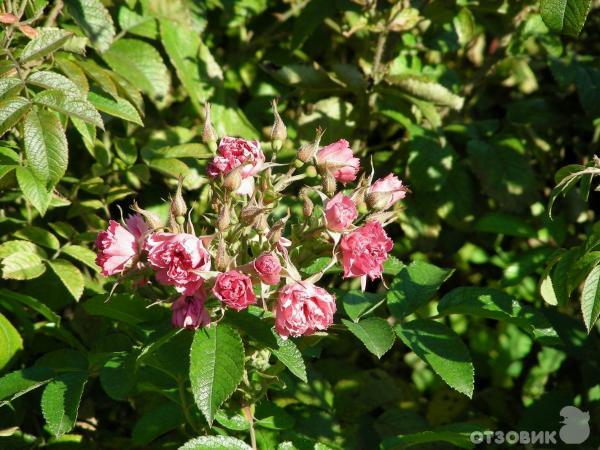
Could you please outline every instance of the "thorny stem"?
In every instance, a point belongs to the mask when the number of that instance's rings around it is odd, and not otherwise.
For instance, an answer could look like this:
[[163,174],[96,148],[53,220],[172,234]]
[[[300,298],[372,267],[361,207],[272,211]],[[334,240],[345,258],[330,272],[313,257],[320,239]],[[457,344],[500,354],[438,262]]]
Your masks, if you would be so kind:
[[64,5],[63,0],[56,0],[54,5],[50,11],[47,17],[44,25],[47,27],[52,26],[55,22],[58,16],[61,12]]

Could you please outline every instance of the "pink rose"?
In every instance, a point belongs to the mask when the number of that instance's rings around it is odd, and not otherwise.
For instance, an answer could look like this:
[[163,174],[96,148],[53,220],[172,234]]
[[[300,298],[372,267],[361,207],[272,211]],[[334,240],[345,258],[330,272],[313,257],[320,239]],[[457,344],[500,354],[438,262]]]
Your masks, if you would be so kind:
[[340,140],[322,148],[317,152],[316,157],[317,164],[326,168],[337,181],[345,183],[355,180],[357,174],[360,166],[360,162],[358,158],[354,157],[352,151],[347,140],[341,139]]
[[333,323],[333,319],[336,308],[335,297],[322,288],[307,282],[296,282],[285,286],[280,290],[275,312],[276,316],[275,328],[280,335],[285,338],[289,336],[297,337],[303,335],[309,335],[318,330],[325,330]]
[[280,279],[281,265],[279,259],[271,253],[265,253],[254,261],[253,266],[259,277],[264,284],[275,285],[279,283]]
[[390,207],[398,201],[405,198],[408,189],[407,188],[398,177],[393,174],[389,174],[384,178],[378,179],[372,184],[368,190],[368,194],[381,193],[386,197],[383,199],[386,203],[382,209],[386,209]]
[[142,217],[138,213],[130,216],[126,219],[126,228],[122,226],[114,220],[110,220],[107,230],[100,232],[97,237],[96,241],[96,245],[98,252],[96,259],[96,264],[102,268],[103,275],[108,276],[122,272],[133,258],[141,252],[143,246],[141,240],[147,226]]
[[216,278],[212,292],[218,299],[229,307],[238,311],[242,310],[257,302],[256,296],[253,291],[250,277],[238,271],[232,270],[224,273],[220,273]]
[[339,193],[325,203],[325,212],[326,224],[328,229],[337,232],[343,232],[350,226],[357,217],[358,213],[355,205],[351,198],[340,193]]
[[352,232],[342,237],[340,244],[342,253],[344,273],[344,278],[368,275],[372,280],[381,277],[384,261],[388,258],[388,253],[393,247],[393,242],[386,234],[380,222],[376,221],[371,221]]
[[160,284],[173,285],[177,291],[185,295],[192,295],[204,281],[198,272],[209,271],[211,266],[210,257],[201,240],[194,235],[182,233],[155,232],[146,239],[146,247],[148,251],[148,261],[156,272],[156,279]]
[[261,149],[259,141],[253,140],[248,140],[226,136],[221,139],[217,150],[217,154],[207,168],[208,175],[213,178],[221,174],[226,175],[233,169],[238,167],[244,165],[241,174],[242,181],[241,185],[236,192],[240,194],[252,194],[254,187],[253,176],[257,174],[261,169],[265,160],[265,156]]
[[176,328],[181,328],[196,329],[202,326],[209,325],[211,321],[208,310],[204,307],[206,296],[202,288],[197,291],[191,296],[181,295],[172,305],[172,325]]

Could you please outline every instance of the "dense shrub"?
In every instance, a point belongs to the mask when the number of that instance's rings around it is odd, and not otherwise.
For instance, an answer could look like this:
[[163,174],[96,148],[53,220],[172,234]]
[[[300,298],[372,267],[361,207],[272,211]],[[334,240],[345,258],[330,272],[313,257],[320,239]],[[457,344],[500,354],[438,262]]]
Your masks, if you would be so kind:
[[323,449],[472,448],[472,437],[487,430],[557,432],[562,415],[592,436],[582,444],[597,449],[600,412],[600,363],[597,319],[600,314],[600,228],[596,218],[600,129],[599,4],[591,0],[480,1],[370,0],[123,0],[4,0],[0,5],[0,136],[0,448]]

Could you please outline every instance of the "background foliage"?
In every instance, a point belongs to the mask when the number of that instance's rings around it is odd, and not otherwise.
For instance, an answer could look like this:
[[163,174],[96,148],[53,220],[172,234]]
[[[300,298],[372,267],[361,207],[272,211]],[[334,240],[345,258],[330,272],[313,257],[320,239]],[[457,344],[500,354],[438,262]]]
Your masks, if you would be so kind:
[[[167,1],[32,0],[3,2],[0,72],[0,218],[2,282],[0,302],[0,448],[180,448],[190,449],[245,448],[255,440],[260,449],[389,449],[420,445],[471,447],[468,436],[472,430],[557,430],[561,407],[575,404],[592,416],[590,448],[598,445],[600,394],[597,318],[600,313],[600,234],[593,178],[600,170],[593,156],[600,138],[600,17],[592,0],[486,1],[249,0]],[[329,270],[324,283],[337,294],[339,321],[330,333],[294,341],[279,341],[253,311],[234,315],[208,332],[172,331],[166,307],[148,307],[150,300],[123,285],[106,301],[115,281],[99,276],[92,245],[98,231],[136,200],[165,217],[163,202],[181,173],[197,219],[210,207],[205,168],[211,153],[201,141],[203,103],[209,99],[217,132],[267,140],[272,118],[269,101],[277,96],[289,136],[281,155],[291,161],[302,142],[312,139],[316,125],[327,128],[325,141],[347,138],[366,167],[371,160],[377,176],[393,170],[411,186],[399,222],[389,228],[396,244],[385,271],[389,290],[372,284],[364,294],[335,267]],[[329,259],[311,251],[310,239],[303,246],[312,259],[301,262],[306,275],[319,271]],[[215,395],[207,399],[197,383],[210,383]],[[301,201],[288,205],[300,217]],[[228,351],[226,357],[214,350],[219,343]]]

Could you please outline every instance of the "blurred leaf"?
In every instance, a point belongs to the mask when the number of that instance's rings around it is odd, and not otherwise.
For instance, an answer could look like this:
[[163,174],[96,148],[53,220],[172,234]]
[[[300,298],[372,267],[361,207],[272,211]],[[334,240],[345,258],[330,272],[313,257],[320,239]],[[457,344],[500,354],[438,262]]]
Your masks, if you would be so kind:
[[358,322],[354,322],[342,319],[342,321],[352,334],[362,341],[368,350],[380,359],[386,352],[390,350],[394,343],[395,337],[393,330],[386,320],[378,317],[369,317]]
[[88,92],[88,99],[93,106],[100,111],[115,117],[123,119],[141,126],[143,126],[142,120],[134,106],[126,100],[120,97],[116,100],[109,97],[93,91]]
[[528,238],[532,238],[536,236],[536,232],[534,228],[528,224],[525,220],[515,215],[499,212],[489,212],[480,218],[475,225],[475,230],[483,232]]
[[160,436],[176,428],[186,421],[179,405],[171,402],[165,403],[143,414],[135,424],[132,431],[132,442],[134,445],[144,447]]
[[238,332],[226,324],[215,325],[196,330],[190,352],[190,379],[195,401],[211,427],[214,415],[223,402],[229,398],[241,381],[244,368],[244,347]]
[[474,368],[467,348],[455,332],[441,323],[432,320],[420,319],[396,326],[395,330],[401,340],[423,360],[428,363],[443,380],[451,387],[471,398],[474,390]]
[[148,308],[149,302],[142,298],[132,294],[117,294],[113,295],[109,298],[107,294],[95,296],[82,303],[83,307],[88,314],[107,317],[131,325],[136,325],[146,321],[156,320],[161,317],[162,313],[161,308],[157,307]]
[[592,4],[592,0],[541,0],[540,5],[540,13],[546,25],[553,31],[577,37],[582,29]]
[[103,57],[110,67],[129,81],[135,86],[139,88],[155,100],[164,98],[168,93],[170,89],[170,78],[169,73],[158,51],[151,45],[143,41],[135,39],[122,38],[112,44],[110,48],[103,53]]
[[433,103],[437,105],[449,107],[456,110],[461,110],[464,103],[464,98],[454,94],[444,86],[424,76],[406,75],[388,75],[385,80],[390,84],[398,87],[407,93],[416,97]]
[[47,306],[36,298],[29,296],[10,291],[6,289],[0,289],[0,299],[6,299],[12,302],[18,302],[37,312],[50,321],[58,325],[59,325],[62,318]]
[[115,400],[126,400],[130,393],[135,387],[137,379],[136,362],[137,354],[128,352],[114,352],[100,370],[100,382],[104,391],[108,394],[109,397]]
[[23,342],[19,333],[5,316],[0,313],[0,371],[4,370],[18,353],[23,349]]
[[34,226],[29,226],[21,229],[15,232],[13,236],[23,239],[25,239],[52,250],[58,250],[60,246],[60,243],[56,236],[47,230],[43,228]]
[[83,373],[73,372],[60,375],[54,379],[46,386],[42,395],[41,406],[43,415],[50,431],[54,436],[61,436],[70,431],[74,427],[83,390],[87,380],[87,374]]
[[471,435],[475,431],[483,432],[483,428],[475,424],[465,423],[442,426],[433,430],[429,430],[411,434],[407,434],[387,439],[382,444],[381,450],[398,450],[435,442],[446,442],[458,448],[472,449],[476,445],[472,442]]
[[324,20],[335,12],[335,2],[322,2],[318,0],[310,0],[306,6],[301,11],[297,18],[295,19],[291,36],[291,47],[294,49],[301,47],[304,42],[314,33],[316,28],[321,25]]
[[68,12],[85,33],[95,47],[101,52],[105,51],[111,44],[115,36],[115,30],[111,16],[100,0],[65,0],[65,4]]

